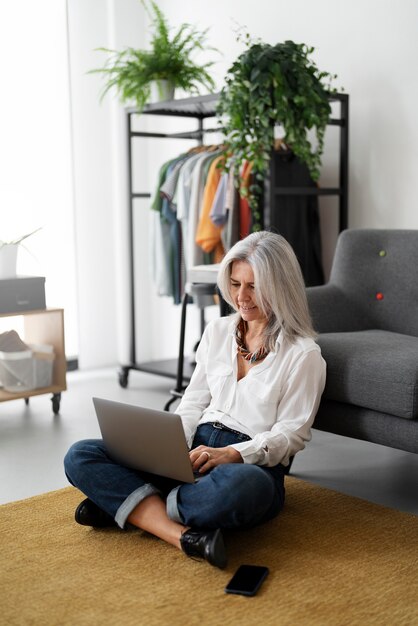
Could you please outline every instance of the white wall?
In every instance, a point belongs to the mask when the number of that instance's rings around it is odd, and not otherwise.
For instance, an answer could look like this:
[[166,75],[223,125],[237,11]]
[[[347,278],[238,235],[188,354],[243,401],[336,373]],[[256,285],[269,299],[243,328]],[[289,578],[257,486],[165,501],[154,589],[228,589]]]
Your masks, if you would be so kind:
[[[418,228],[414,183],[415,173],[418,169],[418,127],[415,110],[418,99],[418,83],[416,75],[418,3],[414,0],[355,0],[349,4],[340,0],[295,0],[291,2],[259,0],[256,4],[239,0],[191,0],[180,3],[173,0],[158,0],[173,27],[187,21],[202,29],[210,26],[209,43],[222,51],[223,56],[213,72],[220,89],[227,67],[243,49],[234,36],[237,25],[246,26],[252,35],[272,43],[288,39],[315,46],[314,60],[321,69],[338,74],[337,87],[343,87],[350,96],[350,188],[349,227]],[[98,105],[99,77],[84,74],[87,70],[101,65],[100,57],[91,50],[98,46],[144,46],[144,10],[137,0],[99,1],[69,0],[76,180],[77,251],[79,260],[80,362],[85,367],[125,360],[129,343],[127,332],[129,317],[126,304],[128,297],[126,274],[126,179],[122,108],[110,97]],[[139,252],[141,302],[138,318],[141,358],[164,358],[176,354],[180,312],[168,299],[155,297],[146,269],[148,261],[147,207],[138,208],[144,222],[137,248]],[[324,246],[325,266],[329,266],[335,241],[335,210],[328,200],[321,202],[325,236]],[[327,149],[324,159],[323,185],[334,175],[334,158]],[[197,318],[194,314],[188,341],[194,341],[197,330]],[[151,167],[148,191],[153,189],[155,167]],[[161,163],[168,157],[161,151]]]
[[[144,29],[135,10],[139,3],[122,1],[117,6],[118,20],[114,19],[115,9],[113,2],[102,0],[68,0],[68,17],[70,44],[70,66],[72,93],[75,197],[76,249],[78,268],[79,335],[80,339],[79,365],[81,369],[117,363],[118,357],[118,328],[122,328],[120,344],[126,347],[130,341],[126,333],[129,326],[128,307],[118,308],[117,303],[128,300],[126,242],[126,191],[117,172],[125,169],[125,150],[118,150],[123,141],[123,111],[116,101],[108,97],[99,103],[99,96],[103,84],[99,76],[88,74],[90,70],[103,66],[106,55],[96,50],[100,47],[115,48],[129,46],[129,33],[132,42],[139,46],[144,44],[136,34]],[[124,37],[116,32],[121,23]]]

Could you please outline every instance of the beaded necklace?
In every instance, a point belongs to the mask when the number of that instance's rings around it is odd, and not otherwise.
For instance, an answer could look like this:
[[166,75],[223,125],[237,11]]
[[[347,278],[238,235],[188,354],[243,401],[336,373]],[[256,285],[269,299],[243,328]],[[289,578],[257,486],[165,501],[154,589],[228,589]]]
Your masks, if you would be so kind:
[[250,362],[251,364],[262,360],[267,356],[268,352],[264,346],[262,346],[257,350],[251,353],[246,346],[245,340],[246,336],[246,326],[245,321],[241,319],[235,330],[235,337],[237,345],[237,353],[241,355],[245,360]]

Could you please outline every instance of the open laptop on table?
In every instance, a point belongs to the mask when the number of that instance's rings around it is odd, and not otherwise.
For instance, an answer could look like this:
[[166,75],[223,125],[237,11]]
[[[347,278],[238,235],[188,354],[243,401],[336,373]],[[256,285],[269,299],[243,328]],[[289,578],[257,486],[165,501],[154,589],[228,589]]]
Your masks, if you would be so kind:
[[95,397],[93,401],[103,440],[111,456],[120,463],[129,467],[167,477],[184,482],[193,483],[195,481],[186,440],[180,416],[176,414],[113,401]]

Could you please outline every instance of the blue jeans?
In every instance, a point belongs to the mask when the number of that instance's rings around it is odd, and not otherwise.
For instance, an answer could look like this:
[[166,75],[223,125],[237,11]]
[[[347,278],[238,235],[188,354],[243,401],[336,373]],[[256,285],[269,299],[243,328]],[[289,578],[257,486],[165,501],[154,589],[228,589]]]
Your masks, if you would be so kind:
[[[148,496],[158,494],[166,501],[167,513],[170,518],[187,526],[202,528],[248,528],[269,520],[276,516],[283,507],[285,494],[284,483],[284,467],[280,464],[271,468],[248,464],[221,464],[204,474],[193,484],[182,483],[163,477],[131,469],[121,465],[110,458],[103,441],[94,439],[76,442],[69,450],[63,462],[68,480],[99,507],[113,517],[120,527],[124,528],[128,517],[135,507]],[[212,447],[222,447],[248,440],[246,435],[215,427],[211,424],[203,424],[197,428],[192,448],[202,445]]]

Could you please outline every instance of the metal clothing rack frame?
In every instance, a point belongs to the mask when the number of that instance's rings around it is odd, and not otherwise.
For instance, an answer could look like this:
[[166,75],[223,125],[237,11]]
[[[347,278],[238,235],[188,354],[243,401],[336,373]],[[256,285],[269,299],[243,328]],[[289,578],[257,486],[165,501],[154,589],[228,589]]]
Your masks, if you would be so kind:
[[[133,189],[132,160],[132,145],[134,140],[144,138],[191,139],[202,145],[206,134],[223,131],[220,126],[205,128],[204,120],[215,117],[219,94],[207,95],[168,101],[160,103],[150,104],[139,114],[136,109],[127,108],[128,192],[128,212],[131,309],[131,330],[130,363],[121,365],[118,371],[119,384],[123,387],[127,387],[130,370],[136,370],[176,379],[175,388],[170,392],[172,397],[166,405],[166,409],[177,398],[181,396],[193,370],[193,366],[184,362],[185,306],[193,300],[189,293],[184,294],[181,324],[179,353],[177,358],[158,361],[138,362],[136,352],[135,303],[134,234],[134,200],[140,198],[152,198],[150,193],[137,192]],[[349,137],[349,96],[345,94],[331,94],[330,101],[340,102],[340,117],[329,119],[328,124],[340,127],[339,158],[339,187],[328,188],[276,187],[272,174],[265,180],[265,204],[263,212],[263,225],[267,230],[270,225],[269,212],[274,206],[273,197],[283,195],[325,195],[338,197],[339,213],[339,231],[346,229],[348,224],[348,159]],[[197,129],[179,133],[164,133],[133,130],[133,117],[139,115],[164,116],[189,118],[197,121]],[[225,309],[221,301],[221,314]],[[270,198],[270,202],[266,204],[266,198]],[[203,318],[200,323],[203,329]]]
[[[127,124],[128,180],[128,211],[129,247],[131,310],[130,364],[121,365],[118,371],[119,384],[123,387],[127,387],[130,370],[142,371],[172,378],[176,378],[178,374],[178,363],[176,358],[166,360],[143,362],[138,362],[136,352],[135,305],[134,228],[134,199],[152,198],[150,193],[137,192],[133,189],[132,160],[132,145],[134,140],[148,138],[179,139],[196,140],[198,145],[202,145],[206,134],[220,131],[220,128],[205,128],[204,120],[215,116],[219,93],[175,100],[152,104],[148,104],[140,114],[135,108],[126,108]],[[197,121],[197,129],[189,131],[174,133],[168,133],[141,131],[133,131],[133,117],[143,115],[188,118]],[[185,364],[185,378],[190,379],[193,367]]]

